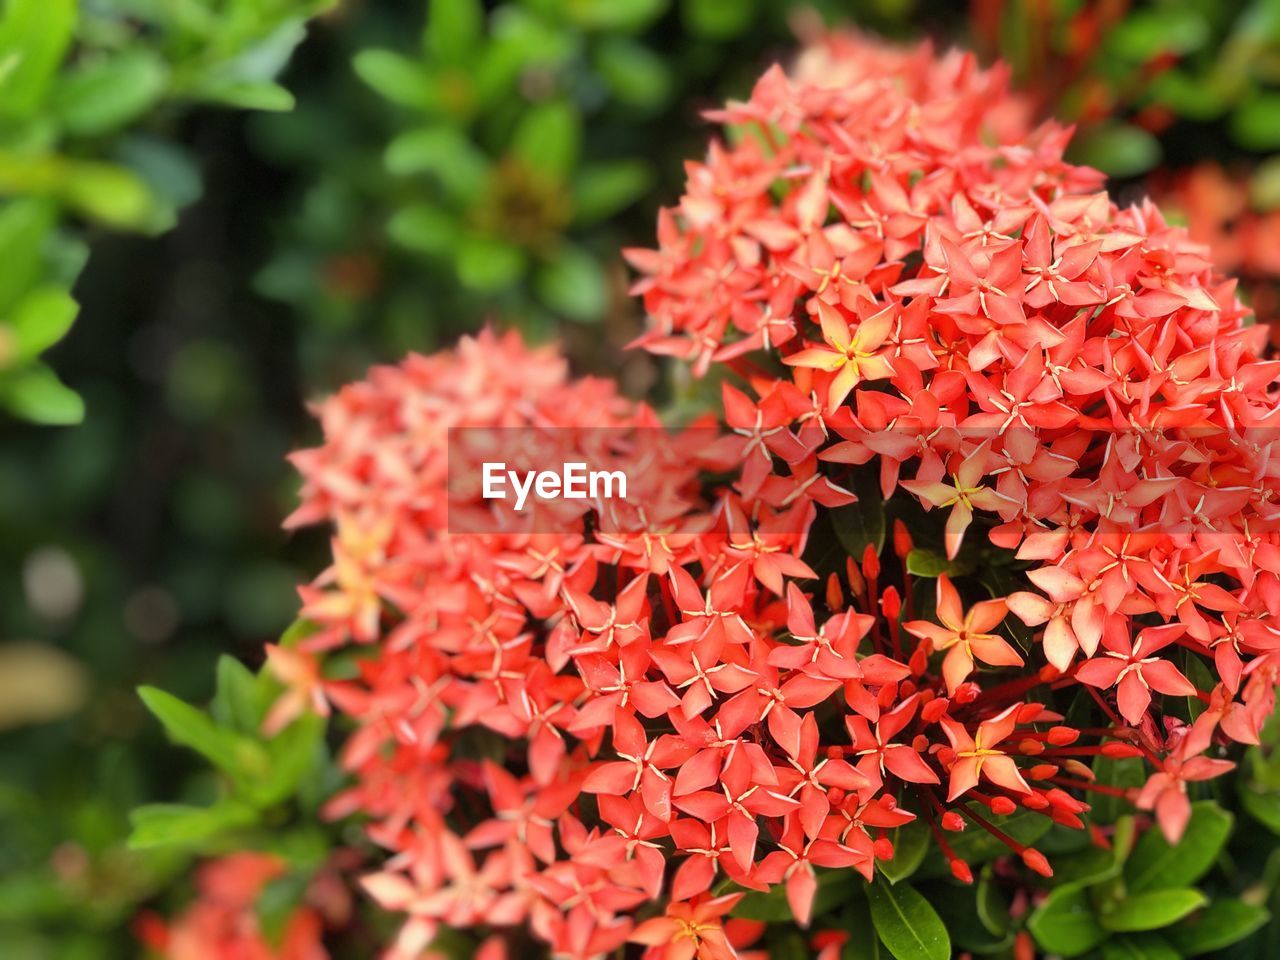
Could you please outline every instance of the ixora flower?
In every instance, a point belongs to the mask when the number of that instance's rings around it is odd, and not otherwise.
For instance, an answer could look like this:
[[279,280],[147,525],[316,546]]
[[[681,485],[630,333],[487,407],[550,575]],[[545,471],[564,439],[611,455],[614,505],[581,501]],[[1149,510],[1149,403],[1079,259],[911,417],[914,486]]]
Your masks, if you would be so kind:
[[[1129,798],[1175,840],[1187,824],[1187,784],[1229,770],[1225,748],[1257,739],[1280,667],[1280,568],[1272,495],[1280,468],[1268,435],[1280,421],[1270,386],[1280,366],[1261,358],[1264,337],[1198,248],[1148,204],[1119,209],[1101,189],[1101,174],[1063,161],[1068,132],[1052,124],[1031,129],[1001,70],[981,71],[970,57],[833,36],[804,53],[792,75],[770,69],[747,100],[711,114],[733,134],[689,168],[688,194],[659,217],[658,249],[629,252],[652,325],[641,346],[741,377],[725,394],[727,426],[714,443],[672,440],[640,478],[643,509],[603,533],[589,503],[561,531],[450,532],[448,428],[653,428],[658,418],[599,380],[572,381],[555,353],[487,332],[447,353],[378,369],[318,407],[325,442],[293,457],[304,478],[302,504],[289,522],[334,526],[334,564],[302,592],[312,632],[269,660],[290,689],[273,725],[314,704],[336,715],[350,784],[327,805],[330,816],[360,813],[387,859],[365,882],[369,896],[407,919],[391,957],[416,958],[441,928],[526,929],[558,958],[600,958],[637,943],[649,958],[741,957],[760,930],[733,916],[750,897],[778,888],[798,924],[821,920],[825,877],[876,879],[898,861],[889,831],[916,823],[962,883],[974,873],[946,832],[974,829],[1006,849],[1002,883],[1053,873],[1051,859],[1004,828],[1006,814],[1080,830],[1095,796]],[[1143,789],[1097,783],[1085,760],[1128,757],[1147,766]],[[1081,842],[1109,843],[1107,826],[1089,823]],[[839,932],[818,931],[824,957],[839,950]],[[837,540],[855,516],[869,535]],[[572,429],[556,462],[575,461]],[[883,536],[885,510],[897,520],[889,545]]]

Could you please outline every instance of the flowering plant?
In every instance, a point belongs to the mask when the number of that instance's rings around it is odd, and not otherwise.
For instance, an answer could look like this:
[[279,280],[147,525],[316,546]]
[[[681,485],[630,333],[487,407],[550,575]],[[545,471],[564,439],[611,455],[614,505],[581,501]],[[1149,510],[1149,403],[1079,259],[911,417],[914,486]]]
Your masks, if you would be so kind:
[[1069,131],[1050,123],[1033,129],[1000,69],[980,70],[970,55],[893,48],[838,34],[807,50],[791,74],[772,68],[745,101],[712,113],[728,135],[688,170],[687,194],[659,217],[657,249],[628,251],[652,326],[639,345],[723,374],[723,433],[700,451],[685,443],[652,479],[651,512],[606,533],[589,504],[562,531],[450,533],[449,429],[653,428],[658,418],[601,380],[572,380],[555,353],[487,332],[450,352],[377,369],[319,406],[324,444],[294,455],[305,486],[291,524],[332,523],[334,564],[302,592],[305,629],[267,654],[286,691],[265,717],[268,733],[335,711],[349,724],[340,763],[351,779],[323,808],[330,819],[358,815],[381,854],[361,883],[374,902],[404,918],[388,955],[415,958],[467,930],[476,956],[602,957],[614,953],[701,960],[884,949],[904,960],[974,952],[1177,956],[1217,949],[1266,921],[1261,906],[1237,899],[1214,915],[1196,885],[1224,843],[1231,819],[1200,786],[1229,772],[1272,712],[1280,652],[1280,545],[1274,519],[1275,361],[1263,358],[1264,334],[1198,248],[1148,204],[1118,208],[1094,171],[1063,161]]

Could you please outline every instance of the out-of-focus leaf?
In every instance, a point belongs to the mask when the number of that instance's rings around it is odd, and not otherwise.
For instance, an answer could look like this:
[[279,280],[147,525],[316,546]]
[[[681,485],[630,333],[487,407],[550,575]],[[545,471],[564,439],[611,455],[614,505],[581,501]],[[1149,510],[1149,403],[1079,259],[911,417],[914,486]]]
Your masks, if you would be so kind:
[[78,0],[8,0],[0,24],[0,115],[15,117],[28,117],[40,108],[53,77],[71,42],[78,15]]
[[1149,830],[1144,833],[1125,865],[1124,871],[1127,887],[1130,893],[1186,886],[1195,883],[1212,865],[1229,836],[1233,821],[1232,815],[1210,800],[1193,803],[1191,818],[1180,842],[1176,845],[1170,845],[1159,830]]
[[426,49],[439,62],[448,64],[465,63],[470,59],[478,40],[482,37],[484,26],[484,7],[480,0],[429,0],[424,41]]
[[1112,177],[1121,178],[1137,176],[1150,170],[1161,160],[1161,149],[1159,143],[1150,133],[1135,126],[1118,122],[1107,122],[1081,134],[1072,143],[1069,156],[1075,162],[1095,167]]
[[467,287],[480,292],[496,291],[509,286],[517,280],[525,270],[526,256],[520,248],[495,239],[477,236],[465,236],[460,239],[455,248],[455,265],[459,278]]
[[524,115],[515,131],[512,143],[512,153],[519,158],[531,169],[566,180],[577,162],[581,146],[581,118],[575,106],[565,101],[553,101],[532,108]]
[[74,425],[82,421],[84,416],[84,404],[79,395],[60,381],[53,371],[42,365],[36,365],[0,378],[0,404],[17,417],[46,425]]
[[397,243],[408,249],[435,256],[443,256],[454,250],[458,237],[458,224],[456,219],[437,207],[418,204],[403,208],[395,213],[388,224],[388,233]]
[[117,228],[129,230],[158,231],[168,228],[172,222],[172,213],[151,191],[145,181],[134,172],[119,165],[87,161],[68,164],[62,176],[61,196],[71,206],[87,217]]
[[293,95],[283,87],[271,82],[245,82],[220,84],[208,87],[203,94],[205,99],[238,109],[274,112],[284,112],[293,109],[295,102]]
[[457,128],[444,124],[399,134],[388,147],[384,157],[388,170],[397,175],[428,173],[436,177],[451,196],[463,204],[474,200],[485,186],[489,172],[489,162],[483,153]]
[[162,690],[148,686],[141,686],[137,692],[149,711],[161,722],[172,741],[194,750],[225,771],[236,771],[240,763],[235,734],[218,727],[208,714]]
[[1165,935],[1182,956],[1189,957],[1215,953],[1247,937],[1265,924],[1271,915],[1264,907],[1229,898],[1215,898],[1204,910],[1165,931]]
[[0,317],[14,306],[22,295],[38,282],[41,273],[43,248],[55,221],[55,205],[47,200],[27,198],[0,203],[0,261],[4,266],[0,273]]
[[1245,148],[1262,152],[1272,151],[1280,148],[1280,93],[1257,93],[1240,103],[1230,118],[1230,130],[1236,141]]
[[255,825],[258,820],[258,813],[246,805],[230,800],[224,800],[208,808],[176,804],[153,804],[140,807],[133,811],[130,817],[132,828],[128,843],[129,847],[136,850],[165,846],[198,847],[216,838],[225,832]]
[[76,135],[95,135],[117,130],[136,119],[156,104],[165,92],[169,75],[168,67],[160,56],[146,47],[128,49],[108,58],[89,63],[60,78],[52,98],[52,108],[65,130]]
[[596,56],[596,66],[614,96],[619,102],[648,110],[661,107],[669,98],[672,85],[670,67],[664,59],[648,48],[630,39],[617,37],[601,44]]
[[423,109],[430,108],[436,101],[434,82],[421,65],[400,54],[388,50],[368,49],[357,54],[353,62],[354,68],[359,77],[379,94],[397,104]]
[[679,0],[682,19],[689,30],[696,35],[720,39],[736,36],[747,28],[756,14],[756,0],[734,0],[730,3],[723,0]]
[[669,5],[669,0],[576,0],[572,3],[562,3],[557,0],[551,0],[558,11],[577,25],[586,29],[607,32],[632,32],[641,30],[657,19]]
[[1246,812],[1273,833],[1280,835],[1280,796],[1271,791],[1264,791],[1253,788],[1246,784],[1240,794],[1242,803]]
[[623,160],[582,166],[575,172],[571,185],[575,222],[580,225],[589,225],[611,216],[629,206],[641,197],[651,184],[652,179],[648,166],[641,160]]
[[1206,903],[1207,899],[1203,893],[1193,888],[1165,888],[1135,894],[1131,893],[1122,900],[1097,913],[1097,921],[1104,929],[1117,932],[1134,932],[1156,930],[1170,925],[1182,919]]
[[1048,898],[1035,909],[1028,920],[1027,926],[1038,944],[1046,951],[1070,958],[1079,956],[1093,949],[1107,939],[1109,933],[1096,922],[1087,894],[1079,888],[1062,888],[1052,892]]
[[1144,63],[1164,54],[1187,54],[1202,47],[1210,37],[1210,28],[1201,12],[1191,7],[1162,6],[1159,10],[1138,10],[1131,12],[1108,31],[1106,40],[1109,50],[1135,63]]
[[0,317],[0,325],[8,324],[12,331],[13,340],[11,356],[0,359],[0,368],[7,362],[16,365],[29,361],[61,339],[69,329],[77,314],[79,307],[68,291],[60,287],[47,285],[37,288],[24,297],[7,316]]
[[604,310],[607,299],[606,282],[599,262],[588,252],[577,247],[567,246],[561,248],[554,260],[540,268],[537,277],[537,289],[544,302],[554,310],[575,320],[584,321],[599,319]]
[[898,960],[948,960],[951,956],[951,942],[946,928],[938,914],[919,892],[907,884],[873,883],[867,888],[873,922],[881,941]]
[[[1119,788],[1139,787],[1145,782],[1146,776],[1143,759],[1134,757],[1114,759],[1099,754],[1091,765],[1098,783]],[[1121,815],[1132,810],[1132,805],[1122,798],[1102,794],[1098,794],[1093,800],[1092,820],[1101,823],[1112,823]]]

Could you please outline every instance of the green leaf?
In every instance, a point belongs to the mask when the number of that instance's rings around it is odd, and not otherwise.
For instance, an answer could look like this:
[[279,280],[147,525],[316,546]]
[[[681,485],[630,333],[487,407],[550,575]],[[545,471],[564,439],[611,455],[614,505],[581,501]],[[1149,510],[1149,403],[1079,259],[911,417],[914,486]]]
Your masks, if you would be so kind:
[[465,205],[478,197],[487,184],[490,164],[487,157],[457,128],[445,125],[431,127],[413,130],[398,136],[390,143],[385,154],[385,163],[391,173],[402,176],[426,173],[436,177],[449,195]]
[[1273,833],[1280,834],[1280,795],[1272,790],[1261,788],[1254,784],[1243,783],[1240,796],[1243,807],[1249,815]]
[[[828,870],[819,869],[815,872],[818,884],[813,906],[814,917],[821,916],[857,897],[864,883],[859,875],[849,870]],[[734,917],[772,923],[794,923],[794,918],[789,905],[784,884],[776,884],[767,892],[752,891],[747,893],[731,911]]]
[[1148,171],[1160,162],[1161,148],[1158,141],[1148,132],[1132,125],[1111,121],[1099,125],[1073,140],[1069,153],[1072,161],[1096,167],[1112,177],[1121,178],[1137,176]]
[[1165,934],[1182,956],[1188,957],[1217,952],[1247,937],[1267,923],[1271,915],[1264,907],[1229,898],[1213,900],[1204,910],[1172,927]]
[[565,101],[553,101],[531,108],[520,121],[513,135],[512,153],[523,161],[529,169],[566,181],[577,162],[581,146],[581,118],[576,108]]
[[0,115],[23,118],[31,116],[42,106],[48,88],[71,43],[78,15],[78,0],[8,0],[0,26]]
[[1114,850],[1090,846],[1076,853],[1053,857],[1053,866],[1054,874],[1050,881],[1057,888],[1079,889],[1096,884],[1119,875],[1122,866]]
[[1131,895],[1098,914],[1098,921],[1104,929],[1119,932],[1134,932],[1160,929],[1177,922],[1207,902],[1205,894],[1193,888],[1170,889],[1166,888]]
[[919,819],[887,831],[887,836],[894,848],[894,855],[889,861],[877,860],[877,868],[890,882],[895,884],[916,872],[928,851],[930,844],[930,831]]
[[157,231],[171,225],[164,216],[164,209],[143,179],[131,170],[114,164],[87,161],[68,163],[62,176],[61,196],[70,205],[86,216],[120,229]]
[[469,61],[478,42],[482,37],[484,28],[484,8],[480,0],[430,0],[428,8],[425,35],[425,47],[440,63],[457,64]]
[[236,736],[219,728],[207,714],[164,691],[154,687],[143,686],[138,688],[138,693],[149,711],[161,722],[170,738],[176,743],[193,749],[224,770],[233,771],[237,769],[239,760],[236,748]]
[[392,102],[408,107],[429,108],[435,101],[434,83],[431,78],[418,63],[392,51],[377,49],[366,49],[357,54],[353,62],[354,70],[360,78],[378,93]]
[[943,555],[927,549],[915,547],[909,552],[906,561],[907,571],[914,576],[934,579],[945,573],[949,577],[959,576],[970,571],[972,565],[958,561],[949,560]]
[[1260,93],[1254,94],[1239,105],[1230,117],[1230,129],[1233,137],[1240,145],[1248,149],[1263,152],[1273,151],[1280,147],[1280,93]]
[[17,417],[46,425],[76,425],[84,418],[84,404],[79,395],[63,384],[51,370],[43,365],[36,365],[0,379],[0,404]]
[[869,903],[865,897],[859,895],[841,911],[838,924],[839,928],[848,931],[850,938],[845,945],[841,960],[881,960],[885,956],[871,917]]
[[1192,805],[1192,813],[1181,841],[1176,845],[1170,845],[1158,829],[1146,830],[1124,867],[1126,886],[1131,893],[1185,886],[1195,883],[1213,864],[1231,832],[1233,816],[1210,801],[1199,801]]
[[571,186],[575,222],[581,225],[591,224],[609,217],[626,208],[642,197],[652,181],[648,165],[642,160],[623,160],[585,166],[575,172]]
[[1010,912],[1008,902],[993,879],[993,868],[989,865],[982,870],[978,880],[975,899],[977,916],[985,929],[995,936],[1003,936],[1010,931]]
[[606,32],[633,32],[641,30],[661,16],[667,6],[668,0],[577,0],[571,3],[554,0],[554,8],[572,22],[585,29]]
[[211,714],[219,726],[231,728],[247,735],[259,734],[264,713],[258,678],[250,669],[234,657],[224,653],[218,660],[216,670],[216,692],[210,706]]
[[840,545],[848,555],[860,561],[868,545],[872,545],[877,553],[883,550],[886,534],[886,521],[883,501],[874,471],[861,470],[855,472],[850,487],[858,498],[856,502],[828,511],[830,519]]
[[463,237],[455,247],[455,265],[459,278],[465,286],[480,292],[492,292],[510,286],[524,273],[526,262],[524,251],[515,246],[496,239],[474,235]]
[[[956,857],[975,867],[1008,853],[1008,848],[985,830],[971,825],[964,832],[948,834],[948,841]],[[1005,817],[987,817],[996,827],[1022,844],[1031,846],[1047,832],[1052,824],[1050,819],[1037,811],[1021,810]],[[950,873],[939,855],[942,866],[940,873]]]
[[1158,934],[1135,935],[1111,938],[1102,944],[1102,953],[1104,960],[1180,960],[1180,953]]
[[238,109],[271,112],[287,112],[295,107],[295,99],[289,91],[276,83],[264,81],[262,82],[239,82],[208,85],[202,89],[203,99]]
[[28,290],[39,282],[42,272],[42,252],[55,221],[55,206],[53,202],[41,199],[19,199],[0,203],[0,260],[5,266],[0,272],[0,318],[14,307]]
[[538,293],[544,302],[555,311],[577,321],[592,321],[600,318],[607,304],[607,286],[600,263],[588,252],[581,248],[565,245],[552,262],[540,268],[536,281]]
[[1008,904],[1000,902],[999,907],[1005,915],[1000,919],[1005,929],[993,930],[982,920],[980,904],[981,894],[977,887],[950,881],[938,881],[920,888],[922,893],[938,912],[946,927],[953,945],[956,949],[987,953],[1007,948],[1013,941],[1013,932],[1009,929]]
[[948,960],[951,956],[951,943],[946,927],[934,909],[917,890],[906,884],[892,885],[874,882],[867,888],[873,922],[880,939],[897,960]]
[[8,361],[15,366],[29,361],[61,339],[69,329],[80,308],[67,290],[57,286],[43,286],[29,292],[7,317],[0,317],[0,323],[7,323],[12,329],[14,337],[13,351]]
[[1097,922],[1087,896],[1083,890],[1076,888],[1061,888],[1054,891],[1029,917],[1027,926],[1038,944],[1046,951],[1069,958],[1079,956],[1093,949],[1107,939],[1108,933]]
[[626,38],[616,37],[601,44],[596,56],[596,67],[616,101],[645,110],[659,109],[670,98],[672,85],[671,68],[666,60],[644,45]]
[[132,831],[128,839],[128,848],[136,850],[167,846],[199,847],[228,831],[252,826],[258,822],[258,812],[247,806],[228,799],[209,807],[199,807],[176,804],[151,804],[135,809],[130,815]]
[[733,3],[722,0],[684,0],[680,7],[683,20],[690,32],[698,36],[719,39],[727,39],[741,34],[751,23],[756,14],[756,0],[737,0]]
[[65,130],[76,135],[91,136],[118,130],[150,110],[164,94],[169,78],[169,68],[159,55],[147,48],[129,48],[113,56],[87,64],[61,77],[52,97],[52,108]]
[[455,250],[458,238],[458,224],[456,219],[438,207],[415,203],[398,210],[392,217],[387,226],[388,234],[394,241],[407,249],[434,256],[451,255]]
[[[1092,768],[1097,782],[1104,785],[1122,788],[1141,787],[1146,779],[1144,761],[1138,757],[1130,757],[1115,759],[1100,755],[1093,761]],[[1095,822],[1107,824],[1112,823],[1122,815],[1133,810],[1132,804],[1121,797],[1099,794],[1091,798],[1093,805],[1090,818]]]

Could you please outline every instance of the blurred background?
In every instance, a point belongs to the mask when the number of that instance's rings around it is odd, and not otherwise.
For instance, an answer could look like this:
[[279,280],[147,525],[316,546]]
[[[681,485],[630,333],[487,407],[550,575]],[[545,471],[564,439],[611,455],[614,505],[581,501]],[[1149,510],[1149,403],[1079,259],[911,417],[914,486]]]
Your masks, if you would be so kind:
[[986,62],[1003,57],[1036,110],[1080,125],[1074,159],[1102,167],[1125,199],[1151,192],[1236,274],[1264,320],[1274,313],[1280,251],[1280,1],[1152,2],[1045,0],[786,2],[779,0],[509,0],[489,3],[283,0],[8,0],[0,9],[0,403],[0,785],[0,954],[8,958],[137,956],[130,923],[141,907],[183,897],[182,855],[126,848],[129,809],[144,801],[199,797],[211,789],[197,762],[167,743],[133,691],[147,682],[199,703],[212,696],[217,656],[230,653],[252,666],[295,614],[294,587],[322,566],[323,533],[283,534],[296,486],[284,454],[317,439],[305,403],[410,350],[428,351],[489,320],[564,341],[578,369],[619,375],[629,393],[652,390],[661,374],[649,359],[621,353],[642,324],[618,249],[651,243],[656,206],[679,197],[684,159],[701,156],[708,133],[699,111],[748,89],[755,76],[828,24],[968,46]]

